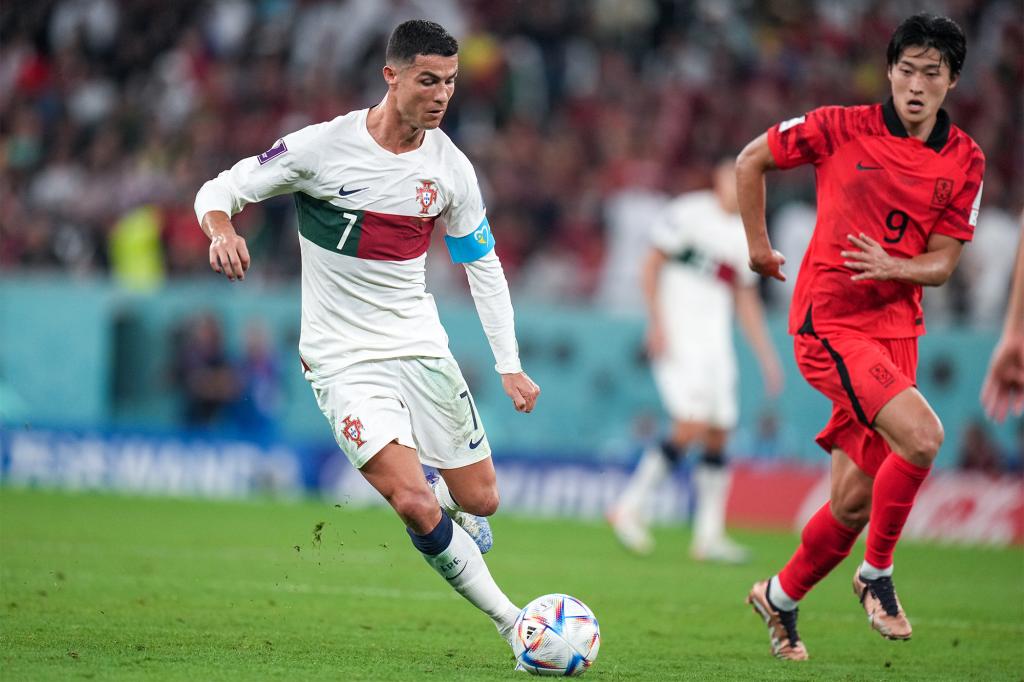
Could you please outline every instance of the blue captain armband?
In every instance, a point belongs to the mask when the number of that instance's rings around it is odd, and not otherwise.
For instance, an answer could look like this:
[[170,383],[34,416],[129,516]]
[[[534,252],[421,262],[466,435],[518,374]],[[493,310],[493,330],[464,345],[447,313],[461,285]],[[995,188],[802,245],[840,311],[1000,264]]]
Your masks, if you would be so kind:
[[464,263],[476,261],[489,253],[495,247],[495,241],[491,232],[488,220],[485,216],[476,230],[471,233],[461,237],[444,236],[453,263]]

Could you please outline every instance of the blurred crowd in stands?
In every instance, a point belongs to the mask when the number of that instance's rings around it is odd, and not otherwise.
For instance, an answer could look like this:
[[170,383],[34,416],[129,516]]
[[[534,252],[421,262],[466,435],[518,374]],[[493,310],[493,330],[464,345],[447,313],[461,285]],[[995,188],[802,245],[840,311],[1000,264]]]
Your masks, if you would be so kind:
[[[202,3],[171,0],[13,0],[0,7],[0,267],[109,275],[130,286],[155,286],[166,278],[208,277],[207,240],[197,226],[191,203],[200,184],[240,158],[266,151],[282,134],[381,100],[383,46],[393,25],[408,18],[431,17],[460,39],[460,76],[444,128],[475,162],[502,259],[516,295],[633,310],[640,296],[636,278],[649,224],[669,195],[706,186],[710,166],[774,123],[820,105],[875,102],[886,98],[885,48],[893,27],[920,3],[864,0],[471,0],[210,0]],[[930,318],[994,325],[1003,308],[1024,198],[1024,146],[1021,91],[1024,84],[1024,11],[1019,0],[938,0],[928,10],[953,15],[969,34],[967,66],[947,105],[954,121],[978,140],[989,160],[978,232],[952,285],[927,296]],[[256,282],[293,282],[299,267],[291,199],[283,197],[246,209],[236,222],[251,244]],[[769,227],[793,274],[814,222],[813,173],[807,169],[774,176]],[[435,289],[461,289],[465,277],[445,266],[443,249],[432,256],[430,282]],[[789,291],[783,285],[765,290],[770,303],[784,308]]]
[[199,430],[215,430],[243,434],[255,440],[270,440],[276,435],[283,391],[280,355],[265,327],[256,322],[250,323],[245,330],[243,348],[236,358],[227,351],[220,319],[211,312],[200,312],[183,320],[174,333],[173,345],[174,351],[168,374],[169,382],[180,397],[180,423],[187,428]]

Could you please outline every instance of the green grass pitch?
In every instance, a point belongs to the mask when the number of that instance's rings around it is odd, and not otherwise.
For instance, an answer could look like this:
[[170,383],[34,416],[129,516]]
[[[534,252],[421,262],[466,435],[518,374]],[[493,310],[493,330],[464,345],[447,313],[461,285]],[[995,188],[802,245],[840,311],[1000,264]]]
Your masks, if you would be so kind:
[[[512,672],[512,656],[485,617],[455,595],[413,550],[400,524],[386,509],[360,510],[313,501],[203,502],[0,489],[0,676],[5,680],[262,680],[526,680],[527,675]],[[750,584],[780,566],[795,546],[793,535],[738,533],[757,552],[754,563],[741,567],[702,566],[687,559],[685,530],[671,527],[658,532],[658,550],[647,560],[625,554],[602,524],[498,516],[494,521],[496,545],[488,560],[495,577],[517,604],[547,592],[567,592],[589,603],[601,621],[603,640],[598,660],[586,680],[1019,680],[1024,679],[1024,552],[908,544],[897,552],[897,585],[916,629],[912,642],[887,642],[870,630],[850,590],[849,579],[861,547],[803,603],[800,626],[812,660],[799,665],[771,659],[764,628],[742,601]]]

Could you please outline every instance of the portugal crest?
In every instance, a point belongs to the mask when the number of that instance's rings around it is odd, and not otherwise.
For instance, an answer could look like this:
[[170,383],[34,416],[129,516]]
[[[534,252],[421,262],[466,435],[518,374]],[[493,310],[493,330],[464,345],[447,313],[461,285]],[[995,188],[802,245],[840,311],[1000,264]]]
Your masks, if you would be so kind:
[[361,447],[365,442],[361,434],[363,426],[358,418],[354,419],[350,415],[343,418],[342,429],[342,433],[346,439],[355,444],[356,448]]
[[420,186],[416,188],[416,200],[420,207],[420,214],[427,214],[432,205],[434,204],[437,196],[437,190],[432,181],[422,180]]

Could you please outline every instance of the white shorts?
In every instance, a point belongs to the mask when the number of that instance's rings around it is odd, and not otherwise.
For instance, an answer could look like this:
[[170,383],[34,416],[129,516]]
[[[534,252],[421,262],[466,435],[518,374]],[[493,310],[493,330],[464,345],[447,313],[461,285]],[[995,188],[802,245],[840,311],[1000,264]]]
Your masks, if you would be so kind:
[[725,430],[732,430],[738,421],[737,386],[737,375],[734,358],[721,352],[703,352],[692,348],[684,352],[676,352],[665,358],[654,362],[652,370],[662,401],[669,415],[676,421],[701,422]]
[[420,461],[426,465],[443,469],[462,467],[490,457],[491,451],[480,416],[459,368],[453,358],[408,357],[358,363],[347,368],[324,385],[311,381],[318,405],[330,424],[338,445],[355,467],[360,468],[385,446],[394,441],[417,450]]

